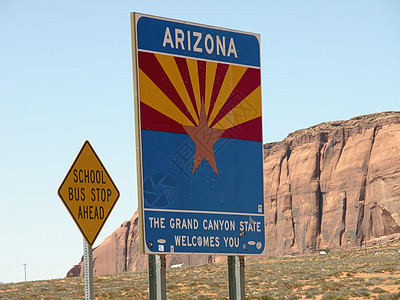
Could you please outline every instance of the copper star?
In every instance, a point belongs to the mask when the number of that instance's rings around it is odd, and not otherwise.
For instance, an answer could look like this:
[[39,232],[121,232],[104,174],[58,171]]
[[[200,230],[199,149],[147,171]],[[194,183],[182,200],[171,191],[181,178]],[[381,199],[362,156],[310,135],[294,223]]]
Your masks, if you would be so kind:
[[213,149],[213,146],[221,136],[225,130],[212,128],[209,127],[205,111],[204,104],[202,104],[201,109],[198,126],[183,126],[185,130],[190,137],[196,145],[193,165],[193,169],[192,173],[194,173],[197,168],[201,163],[205,158],[218,176],[218,172],[216,162]]

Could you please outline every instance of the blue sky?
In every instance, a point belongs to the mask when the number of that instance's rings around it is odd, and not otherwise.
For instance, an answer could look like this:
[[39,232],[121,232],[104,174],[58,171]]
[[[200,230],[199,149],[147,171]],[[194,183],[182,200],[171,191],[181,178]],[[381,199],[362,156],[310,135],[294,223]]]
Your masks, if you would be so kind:
[[130,22],[129,13],[132,11],[261,34],[262,93],[263,101],[263,142],[279,141],[295,130],[309,127],[322,122],[347,119],[359,115],[391,110],[400,110],[400,1],[176,1],[172,4],[162,1],[38,1],[0,0],[0,278],[0,282],[24,281],[24,263],[27,263],[27,280],[51,279],[64,277],[68,270],[79,261],[83,252],[82,237],[75,224],[57,195],[58,188],[85,140],[89,140],[119,189],[121,196],[96,242],[95,246],[132,216],[137,208],[135,144]]

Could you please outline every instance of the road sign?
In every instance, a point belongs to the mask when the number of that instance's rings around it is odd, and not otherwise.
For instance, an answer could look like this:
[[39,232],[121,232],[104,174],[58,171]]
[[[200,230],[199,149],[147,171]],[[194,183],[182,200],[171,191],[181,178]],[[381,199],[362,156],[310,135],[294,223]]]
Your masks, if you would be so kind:
[[117,188],[89,142],[85,142],[59,188],[58,193],[60,197],[88,244],[92,246],[115,204],[119,197],[119,192]]
[[139,208],[142,233],[140,250],[145,253],[214,253],[232,255],[262,254],[265,246],[265,233],[263,191],[262,128],[261,109],[260,50],[259,35],[140,14],[131,13],[135,92],[135,111],[137,134],[137,154],[139,191]]

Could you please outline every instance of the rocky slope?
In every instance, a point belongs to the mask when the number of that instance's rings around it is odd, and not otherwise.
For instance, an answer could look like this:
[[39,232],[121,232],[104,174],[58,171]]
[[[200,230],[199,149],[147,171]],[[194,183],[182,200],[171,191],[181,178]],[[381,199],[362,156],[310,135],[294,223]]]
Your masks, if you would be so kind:
[[[360,245],[366,241],[373,241],[387,237],[391,238],[400,236],[400,112],[386,112],[356,117],[349,120],[323,123],[310,128],[296,131],[280,142],[265,144],[264,149],[264,187],[266,222],[267,255],[310,252],[327,248],[332,249]],[[147,265],[147,256],[139,254],[138,243],[137,213],[93,250],[94,274],[115,273],[145,269]],[[182,263],[189,265],[225,259],[224,257],[213,257],[202,255],[167,256],[167,266]],[[68,272],[67,276],[83,275],[82,261]]]

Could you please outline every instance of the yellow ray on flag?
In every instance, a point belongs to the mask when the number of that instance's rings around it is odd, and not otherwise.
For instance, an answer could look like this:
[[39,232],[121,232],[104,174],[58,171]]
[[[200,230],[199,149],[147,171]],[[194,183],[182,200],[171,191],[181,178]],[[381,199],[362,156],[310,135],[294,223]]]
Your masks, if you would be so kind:
[[189,112],[195,121],[198,123],[198,118],[188,93],[186,87],[180,74],[180,72],[176,64],[174,57],[167,55],[155,54],[156,57],[163,69],[166,73],[172,84],[185,104]]
[[208,113],[213,89],[215,78],[218,63],[207,61],[206,64],[206,74],[205,93],[205,111]]
[[211,114],[209,117],[208,124],[210,125],[217,115],[220,110],[223,106],[234,89],[246,71],[247,67],[238,66],[234,65],[230,65],[228,69],[224,80],[219,93],[213,109]]
[[219,121],[213,128],[219,129],[223,129],[225,130],[238,125],[254,119],[261,116],[262,112],[261,103],[260,98],[261,100],[261,86],[259,86],[244,99]]
[[199,82],[198,69],[197,60],[191,59],[186,59],[189,72],[193,89],[194,94],[198,110],[199,116],[200,114],[201,101],[200,96],[200,89]]
[[151,80],[143,71],[139,69],[139,88],[140,100],[144,103],[161,113],[167,116],[177,122],[183,125],[188,126],[194,126],[197,124],[193,124],[177,107]]

